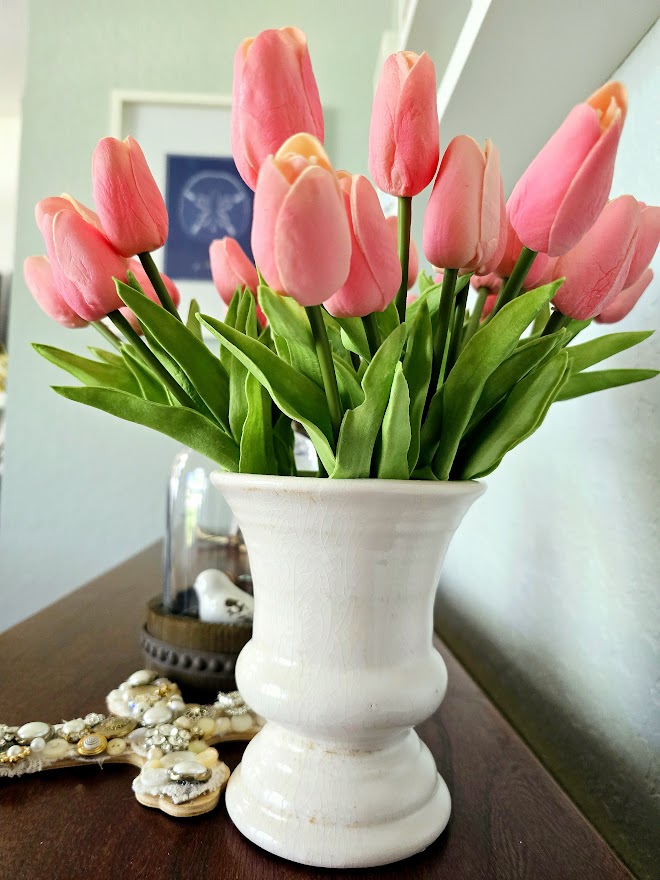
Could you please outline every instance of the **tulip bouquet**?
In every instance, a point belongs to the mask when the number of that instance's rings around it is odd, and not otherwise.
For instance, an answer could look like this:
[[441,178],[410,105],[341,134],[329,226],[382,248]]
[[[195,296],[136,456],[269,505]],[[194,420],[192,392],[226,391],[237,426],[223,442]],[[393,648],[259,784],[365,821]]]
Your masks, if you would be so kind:
[[[165,205],[137,142],[105,138],[96,148],[91,166],[96,214],[69,196],[43,199],[35,211],[48,256],[27,258],[24,277],[37,302],[56,320],[70,328],[92,324],[116,350],[92,348],[93,359],[39,344],[38,352],[82,381],[83,386],[54,388],[60,395],[163,432],[207,455],[226,470],[295,476],[292,422],[304,426],[318,454],[320,476],[381,479],[466,480],[489,474],[509,451],[539,427],[553,402],[655,376],[656,370],[586,369],[648,337],[648,333],[616,333],[581,344],[570,344],[592,319],[608,323],[624,317],[651,281],[649,264],[660,238],[660,211],[626,195],[608,202],[616,152],[627,109],[624,87],[610,82],[573,110],[523,174],[506,204],[497,148],[463,135],[453,138],[440,161],[435,72],[430,57],[402,51],[388,57],[375,95],[369,141],[369,169],[377,188],[398,198],[398,220],[384,216],[375,187],[362,175],[334,170],[323,146],[323,115],[304,34],[295,28],[266,31],[240,45],[235,57],[231,144],[240,175],[255,192],[252,244],[256,267],[230,237],[211,244],[213,281],[227,306],[224,320],[200,314],[194,301],[186,320],[179,316],[177,287],[157,270],[150,253],[165,244],[168,222]],[[420,274],[418,295],[407,293],[417,274],[417,255],[410,238],[412,198],[436,178],[424,219],[423,252],[437,274]],[[219,355],[207,342],[220,340]]]

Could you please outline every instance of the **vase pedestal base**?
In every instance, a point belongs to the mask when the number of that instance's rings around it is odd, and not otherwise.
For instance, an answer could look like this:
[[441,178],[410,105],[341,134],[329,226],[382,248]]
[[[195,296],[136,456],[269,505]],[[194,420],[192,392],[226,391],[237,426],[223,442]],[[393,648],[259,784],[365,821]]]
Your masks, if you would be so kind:
[[370,867],[398,861],[423,850],[439,836],[449,820],[451,801],[446,785],[438,773],[429,750],[411,728],[388,738],[379,748],[351,748],[339,743],[320,742],[306,738],[269,722],[247,747],[242,762],[231,776],[226,793],[227,808],[232,821],[246,837],[267,851],[301,864],[332,868]]

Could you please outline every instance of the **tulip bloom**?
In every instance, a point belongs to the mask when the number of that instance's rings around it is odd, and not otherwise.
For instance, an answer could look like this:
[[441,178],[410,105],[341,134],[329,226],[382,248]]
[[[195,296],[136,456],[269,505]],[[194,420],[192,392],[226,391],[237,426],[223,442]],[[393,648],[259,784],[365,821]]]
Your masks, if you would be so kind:
[[635,283],[621,291],[595,318],[596,322],[601,323],[614,323],[619,321],[629,314],[653,279],[653,271],[648,267],[640,276]]
[[129,257],[161,248],[167,238],[168,218],[165,204],[139,145],[133,138],[127,137],[123,142],[109,136],[99,141],[94,152],[92,162],[93,197],[106,236],[122,256]]
[[291,296],[303,306],[319,305],[340,289],[348,277],[351,257],[351,235],[338,182],[329,160],[319,141],[309,134],[298,134],[286,141],[274,156],[268,157],[261,168],[255,193],[251,244],[257,265],[271,289]]
[[493,262],[501,253],[500,226],[505,213],[498,151],[488,139],[483,152],[474,139],[460,134],[452,140],[444,154],[425,214],[423,232],[423,247],[426,258],[435,266],[478,271],[485,275],[494,268]]
[[317,84],[313,72],[305,34],[296,27],[286,27],[279,30],[265,30],[256,37],[244,40],[235,54],[231,122],[231,148],[238,171],[247,185],[254,191],[261,166],[269,155],[275,154],[285,141],[297,132],[307,132],[313,135],[322,143],[324,136],[324,122]]
[[477,291],[484,287],[488,289],[490,295],[499,293],[502,285],[502,278],[494,273],[489,273],[489,274],[482,276],[473,275],[470,280],[471,286]]
[[483,308],[481,313],[480,320],[481,321],[485,320],[489,315],[492,311],[498,298],[498,294],[494,293],[487,295],[485,300]]
[[398,257],[396,239],[392,235],[382,211],[375,189],[364,176],[339,172],[338,177],[351,234],[352,244],[349,273],[344,285],[324,303],[329,313],[336,317],[362,317],[373,312],[382,311],[393,301],[401,282],[401,266]]
[[[51,264],[55,280],[62,295],[72,309],[83,318],[89,321],[99,320],[124,305],[117,294],[113,276],[125,282],[127,264],[101,232],[82,218],[75,210],[61,210],[54,216],[52,226]],[[60,277],[64,283],[60,286]]]
[[603,312],[623,288],[635,250],[640,212],[639,204],[632,196],[626,195],[609,202],[593,226],[573,249],[558,259],[554,271],[555,278],[566,277],[564,282],[554,298],[554,304],[564,314],[578,320],[588,320]]
[[[522,250],[523,245],[516,233],[507,214],[506,221],[506,240],[502,257],[495,270],[500,277],[509,277]],[[556,259],[542,253],[538,253],[524,281],[524,288],[533,289],[548,283],[552,280]]]
[[419,55],[409,51],[402,51],[389,56],[385,62],[374,98],[369,135],[369,170],[377,187],[393,196],[412,197],[422,191],[432,180],[437,168],[439,159],[439,130],[435,70],[430,57],[425,53]]
[[46,314],[65,327],[70,328],[79,328],[87,326],[87,322],[74,312],[60,294],[57,288],[47,256],[28,256],[24,262],[24,278],[27,286],[35,300]]
[[557,257],[569,251],[593,225],[607,201],[612,181],[615,157],[627,109],[626,91],[622,83],[612,82],[603,86],[586,101],[575,106],[560,127],[533,160],[514,188],[509,200],[509,213],[512,225],[523,244],[533,250]]
[[209,250],[210,262],[213,281],[217,290],[225,304],[229,305],[237,289],[247,288],[255,295],[258,285],[258,277],[256,269],[244,252],[236,240],[230,237],[212,241]]
[[653,258],[660,241],[660,207],[650,206],[640,202],[641,211],[639,219],[638,236],[634,254],[625,283],[625,288],[631,287],[640,277]]
[[[135,277],[142,289],[145,295],[157,305],[162,305],[144,269],[138,260],[130,260],[128,264],[128,268]],[[161,272],[161,277],[175,306],[178,307],[180,300],[180,293],[174,282],[165,274]],[[142,335],[142,329],[135,315],[128,307],[125,306],[119,309],[120,313],[127,319],[133,328],[138,334]]]
[[[407,288],[411,289],[417,278],[419,271],[419,259],[417,247],[413,239],[411,237],[410,242],[408,273]],[[396,216],[391,216],[386,219],[397,248],[398,254],[398,220]]]

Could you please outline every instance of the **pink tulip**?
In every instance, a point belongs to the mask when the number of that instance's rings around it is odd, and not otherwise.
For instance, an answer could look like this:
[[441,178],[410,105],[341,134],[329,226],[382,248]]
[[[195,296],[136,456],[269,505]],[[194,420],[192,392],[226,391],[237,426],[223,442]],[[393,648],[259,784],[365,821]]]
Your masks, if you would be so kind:
[[620,82],[610,82],[603,86],[586,101],[575,106],[560,127],[536,156],[515,186],[508,203],[511,222],[522,243],[531,249],[555,257],[561,256],[574,247],[595,222],[608,199],[617,149],[627,110],[626,90]]
[[[502,277],[509,277],[522,250],[523,245],[514,230],[507,213],[506,222],[506,241],[504,250],[500,261],[495,269],[496,273]],[[524,288],[533,289],[548,283],[552,280],[556,258],[550,257],[546,254],[538,253],[524,281]]]
[[476,290],[480,290],[480,288],[485,287],[489,290],[490,295],[499,293],[502,285],[502,278],[494,273],[490,273],[482,276],[473,275],[470,280],[471,286]]
[[304,33],[296,27],[286,27],[279,30],[265,30],[256,37],[244,40],[235,54],[231,124],[231,148],[238,171],[247,185],[254,191],[261,166],[269,155],[275,154],[286,140],[298,132],[308,132],[322,142],[324,137],[324,124],[321,104]]
[[255,193],[252,234],[252,249],[258,267],[269,286],[280,293],[286,293],[305,306],[320,304],[341,288],[348,276],[351,258],[351,235],[338,182],[329,160],[319,141],[311,135],[304,133],[289,138],[274,156],[268,157],[261,167]]
[[503,205],[504,201],[497,148],[487,139],[483,152],[474,139],[461,134],[452,140],[444,154],[425,214],[423,232],[423,246],[426,257],[433,265],[475,271],[485,275],[494,268],[493,261],[501,253],[500,226],[504,216]]
[[[413,239],[411,237],[410,242],[407,289],[412,288],[416,281],[419,271],[419,259],[417,247]],[[398,220],[396,216],[391,216],[387,218],[387,223],[393,236],[398,251]]]
[[375,189],[364,176],[338,172],[338,177],[352,239],[352,245],[348,277],[342,287],[324,303],[329,313],[336,317],[362,317],[372,312],[383,311],[394,298],[400,285],[402,276],[396,241],[383,214]]
[[127,137],[123,142],[109,136],[99,141],[93,155],[92,163],[93,197],[106,236],[121,255],[128,257],[160,248],[167,238],[168,218],[165,204],[139,145],[133,138]]
[[406,299],[406,305],[409,306],[413,303],[419,298],[419,294],[413,293],[408,293]]
[[444,274],[441,270],[434,275],[433,279],[433,283],[437,285],[438,284],[443,284]]
[[630,286],[622,290],[595,318],[596,322],[601,323],[614,323],[619,321],[629,314],[653,279],[653,271],[648,267],[637,280],[637,281]]
[[492,311],[499,296],[495,293],[487,295],[481,314],[480,321],[485,320],[489,315]]
[[[126,281],[126,260],[120,256],[104,235],[74,210],[60,210],[53,219],[52,230],[52,251],[51,264],[55,280],[62,295],[72,309],[83,318],[89,321],[99,320],[124,305],[117,294],[113,277]],[[60,286],[60,278],[64,279],[64,285]]]
[[625,288],[631,287],[640,277],[653,258],[660,241],[660,207],[650,206],[640,202],[641,213],[640,211],[638,234],[635,250],[628,274],[625,283]]
[[437,168],[439,159],[439,130],[435,71],[432,61],[426,53],[419,55],[409,51],[403,51],[389,56],[385,62],[374,98],[369,135],[369,170],[377,187],[394,196],[411,197],[422,191],[432,180]]
[[27,286],[35,300],[45,313],[59,323],[68,328],[79,328],[87,326],[87,322],[74,312],[58,292],[50,264],[46,256],[28,256],[24,262],[24,278]]
[[578,320],[588,320],[603,312],[623,288],[635,250],[640,210],[638,202],[631,196],[625,195],[610,202],[606,205],[596,222],[575,247],[557,260],[554,271],[555,278],[566,278],[554,299],[555,306],[564,314]]
[[258,285],[258,277],[256,269],[244,252],[236,240],[230,237],[214,240],[211,244],[209,250],[212,278],[216,288],[225,304],[229,305],[237,289],[247,288],[255,295]]
[[[140,285],[145,295],[155,303],[161,305],[160,301],[144,269],[138,260],[129,260],[128,267]],[[173,281],[165,274],[161,272],[161,277],[166,287],[175,306],[178,307],[181,298],[179,290]],[[119,309],[120,313],[126,318],[137,333],[142,335],[142,329],[135,315],[128,307],[125,306]]]

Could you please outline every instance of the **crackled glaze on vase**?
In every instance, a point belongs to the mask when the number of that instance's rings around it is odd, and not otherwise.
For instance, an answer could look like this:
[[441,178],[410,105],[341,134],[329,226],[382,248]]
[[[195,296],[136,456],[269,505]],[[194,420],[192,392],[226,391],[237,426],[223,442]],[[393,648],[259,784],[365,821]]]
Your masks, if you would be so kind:
[[432,644],[432,605],[440,569],[452,535],[474,499],[485,490],[480,484],[298,478],[217,473],[212,480],[225,496],[238,519],[249,553],[255,600],[253,636],[239,656],[235,674],[242,695],[268,722],[246,749],[242,762],[232,775],[226,794],[228,813],[241,832],[264,849],[300,863],[329,867],[375,866],[402,859],[426,848],[443,831],[450,814],[450,796],[430,753],[412,728],[436,711],[446,690],[446,667]]

